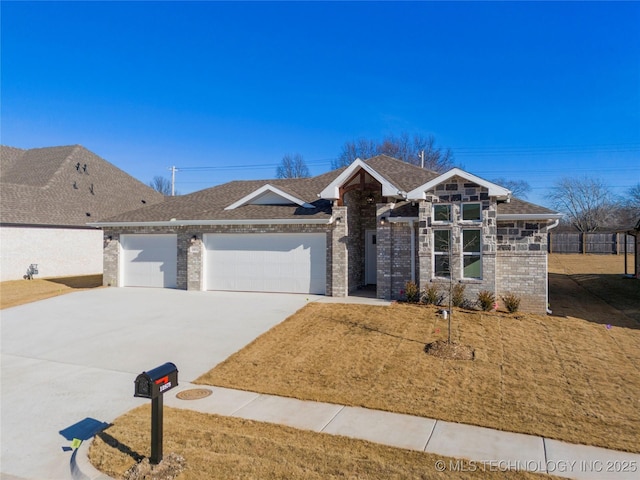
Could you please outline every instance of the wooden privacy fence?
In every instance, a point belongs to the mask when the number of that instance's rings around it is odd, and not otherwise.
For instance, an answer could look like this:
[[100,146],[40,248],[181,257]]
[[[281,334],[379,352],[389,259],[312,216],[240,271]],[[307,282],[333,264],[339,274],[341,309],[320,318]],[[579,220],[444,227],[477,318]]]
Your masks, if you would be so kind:
[[548,235],[548,249],[549,253],[569,253],[592,254],[625,254],[625,238],[627,243],[627,249],[626,251],[629,255],[634,253],[635,241],[634,237],[623,233],[564,233],[550,232]]

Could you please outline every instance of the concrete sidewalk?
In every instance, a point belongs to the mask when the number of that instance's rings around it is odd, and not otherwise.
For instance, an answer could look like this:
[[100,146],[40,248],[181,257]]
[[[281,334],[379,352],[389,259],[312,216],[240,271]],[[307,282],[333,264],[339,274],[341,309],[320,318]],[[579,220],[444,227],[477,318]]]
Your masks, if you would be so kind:
[[[356,438],[400,448],[422,451],[444,456],[472,460],[476,470],[495,470],[518,469],[576,479],[608,479],[623,480],[640,478],[640,455],[589,446],[577,445],[536,436],[507,432],[481,427],[368,409],[294,399],[231,389],[184,383],[166,395],[163,403],[167,406],[284,425],[301,429]],[[213,392],[210,396],[196,400],[182,400],[176,397],[176,393],[193,388],[207,388]],[[448,461],[433,466],[437,469],[454,471],[458,463]]]

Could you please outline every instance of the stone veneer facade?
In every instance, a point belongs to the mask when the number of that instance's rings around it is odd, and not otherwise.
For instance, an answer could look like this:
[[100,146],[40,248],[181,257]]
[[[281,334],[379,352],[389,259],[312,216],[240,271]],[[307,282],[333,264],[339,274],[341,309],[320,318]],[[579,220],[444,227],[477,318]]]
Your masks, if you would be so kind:
[[[406,282],[413,279],[422,290],[429,285],[438,284],[443,292],[448,291],[449,279],[433,277],[433,230],[444,229],[452,231],[452,262],[453,282],[465,284],[465,297],[474,302],[480,290],[492,291],[498,299],[509,291],[521,297],[521,310],[543,314],[547,306],[547,222],[497,221],[497,200],[490,198],[486,188],[455,177],[427,193],[427,200],[414,205],[418,215],[401,217],[394,212],[395,203],[381,203],[387,200],[376,193],[374,203],[367,202],[367,192],[354,190],[345,194],[344,206],[333,206],[333,219],[341,219],[330,224],[185,226],[167,227],[104,227],[104,285],[119,286],[119,236],[123,234],[177,234],[177,289],[203,290],[203,235],[209,233],[240,233],[257,234],[280,233],[326,233],[326,295],[343,297],[365,284],[365,238],[367,230],[375,230],[377,238],[377,297],[387,299],[402,299]],[[467,228],[481,231],[482,278],[462,279],[462,231]],[[463,221],[461,211],[462,203],[477,203],[481,205],[481,221]],[[432,216],[432,207],[439,204],[450,204],[452,214],[450,222],[435,222]]]
[[[514,221],[504,222],[497,221],[497,201],[489,196],[485,188],[461,178],[454,177],[446,183],[438,185],[434,190],[427,192],[427,200],[419,204],[417,236],[417,265],[415,273],[421,291],[431,284],[439,285],[441,292],[447,294],[450,278],[434,277],[434,230],[450,230],[452,235],[451,260],[452,281],[465,285],[465,297],[473,302],[481,290],[492,291],[500,303],[500,297],[507,293],[514,293],[521,298],[521,310],[536,313],[545,313],[547,306],[547,221]],[[390,224],[387,235],[383,229],[380,241],[383,245],[383,252],[379,252],[378,294],[384,298],[400,299],[406,281],[411,278],[408,269],[411,253],[406,251],[410,241],[410,222]],[[462,278],[462,233],[464,229],[481,230],[481,240],[482,278]],[[463,221],[461,211],[463,203],[479,203],[481,207],[481,221]],[[433,218],[433,205],[451,204],[451,222],[435,222]],[[379,217],[390,214],[392,210],[388,207],[379,212]]]

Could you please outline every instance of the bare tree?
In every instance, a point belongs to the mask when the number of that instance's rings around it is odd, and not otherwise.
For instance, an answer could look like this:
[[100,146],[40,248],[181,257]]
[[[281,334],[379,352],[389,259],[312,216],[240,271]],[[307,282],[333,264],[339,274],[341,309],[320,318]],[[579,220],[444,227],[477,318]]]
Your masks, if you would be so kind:
[[[172,196],[172,188],[171,181],[165,177],[159,176],[154,176],[153,180],[147,184],[152,188],[162,194],[166,196]],[[178,191],[174,191],[175,195],[179,195]]]
[[389,135],[378,142],[368,139],[347,142],[343,145],[341,155],[331,163],[334,169],[349,165],[357,158],[366,159],[377,155],[384,154],[415,165],[421,166],[423,162],[422,158],[424,155],[424,168],[438,172],[445,172],[454,166],[452,150],[448,148],[444,150],[436,145],[434,135],[425,136],[418,134],[411,136],[404,131],[399,136]]
[[526,199],[531,190],[531,187],[529,183],[523,180],[508,180],[504,178],[497,178],[491,181],[496,184],[506,188],[510,190],[515,197],[520,198]]
[[347,166],[358,158],[365,159],[372,157],[378,154],[378,149],[376,143],[372,140],[362,138],[358,140],[346,142],[343,146],[340,156],[332,162],[332,167],[335,169]]
[[557,181],[550,191],[549,196],[553,206],[560,211],[567,214],[572,225],[581,232],[593,232],[605,226],[608,216],[611,212],[613,205],[611,193],[607,187],[598,179],[585,176],[583,177],[564,177]]
[[640,183],[639,183],[627,189],[622,197],[618,200],[619,210],[619,219],[618,221],[619,225],[629,225],[636,224],[640,218]]
[[281,179],[290,178],[303,178],[310,177],[310,171],[304,160],[302,155],[298,153],[293,155],[287,154],[282,158],[281,164],[277,168],[276,173],[276,177]]
[[638,183],[631,187],[625,192],[625,196],[622,202],[624,206],[634,210],[635,215],[640,216],[640,183]]

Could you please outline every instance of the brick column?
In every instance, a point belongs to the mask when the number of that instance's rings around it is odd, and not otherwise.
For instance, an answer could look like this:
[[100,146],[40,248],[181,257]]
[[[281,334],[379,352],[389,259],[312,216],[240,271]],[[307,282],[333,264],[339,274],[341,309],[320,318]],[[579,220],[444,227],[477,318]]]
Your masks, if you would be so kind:
[[332,210],[334,219],[340,218],[340,222],[334,222],[329,234],[330,241],[327,247],[330,260],[327,270],[327,295],[338,297],[346,297],[348,294],[348,268],[347,239],[348,233],[347,210],[347,206],[334,206]]
[[115,233],[113,230],[105,229],[103,236],[103,286],[111,286],[115,287],[119,286],[119,256],[120,248],[119,234]]
[[[392,267],[391,263],[392,259],[391,242],[391,226],[389,220],[392,204],[376,204],[377,246],[377,297],[383,299],[389,300],[393,297],[391,288],[392,284]],[[386,218],[383,224],[382,218]]]
[[188,240],[187,261],[187,290],[204,290],[204,282],[202,277],[203,271],[202,265],[203,261],[203,253],[204,247],[201,235],[196,235],[196,239],[193,239],[193,235],[191,235]]

